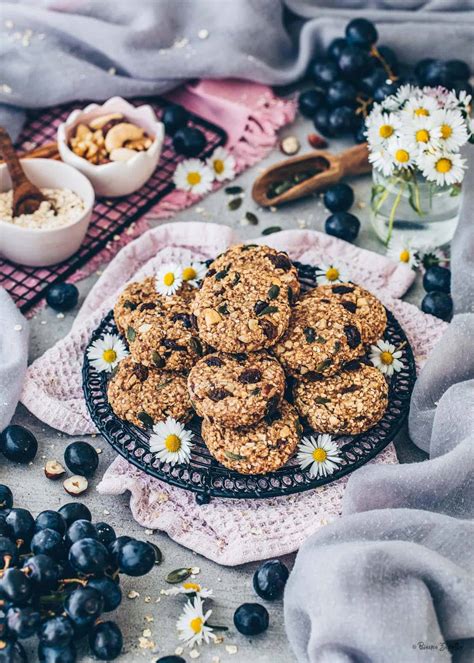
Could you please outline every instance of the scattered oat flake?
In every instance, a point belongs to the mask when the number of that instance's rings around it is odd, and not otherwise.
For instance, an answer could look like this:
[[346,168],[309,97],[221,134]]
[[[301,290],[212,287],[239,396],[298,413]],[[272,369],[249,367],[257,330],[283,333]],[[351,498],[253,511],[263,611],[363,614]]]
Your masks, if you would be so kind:
[[12,29],[14,26],[13,21],[9,20],[5,20],[5,27],[8,29]]
[[200,573],[200,567],[194,566],[196,567],[191,567],[191,573],[195,575]]
[[232,655],[237,653],[238,649],[239,648],[235,645],[226,645],[225,648],[227,652],[228,653]]
[[139,638],[139,647],[143,649],[150,649],[150,650],[155,648],[155,642],[146,638],[142,636],[140,637]]
[[199,39],[203,39],[201,40],[207,39],[209,35],[209,31],[206,29],[201,29],[200,31],[199,29],[198,35]]
[[22,330],[22,326],[21,324],[17,324],[14,326],[14,330],[16,331],[20,331]]
[[99,454],[100,454],[102,453],[102,449],[100,448],[96,448],[96,452]]
[[184,649],[183,647],[179,646],[175,649],[175,653],[178,657],[179,656],[183,653]]
[[58,313],[56,317],[58,318],[56,319],[64,319],[65,316],[64,313]]
[[150,603],[151,601],[151,596],[145,596],[144,601],[146,603]]
[[2,84],[0,84],[0,93],[9,94],[13,93],[12,92],[12,89],[8,84],[4,83]]
[[134,599],[139,597],[141,595],[135,590],[130,590],[127,595],[129,599]]
[[145,615],[144,617],[145,621],[149,623],[154,622],[154,617],[151,615]]
[[360,209],[365,209],[366,207],[366,203],[364,201],[360,201],[357,203],[357,207]]
[[224,640],[224,636],[222,635],[215,635],[214,640],[214,644],[222,644]]
[[189,652],[189,654],[190,658],[195,659],[196,659],[200,656],[200,652],[198,650],[194,649]]
[[106,515],[110,515],[110,511],[106,509],[104,509],[103,514]]
[[148,628],[143,630],[143,634],[142,635],[147,638],[151,637],[152,633],[150,629]]
[[152,535],[154,532],[154,530],[149,529],[145,529],[145,533],[148,535]]
[[211,663],[220,663],[220,657],[218,656],[213,656],[211,660]]
[[186,46],[189,42],[189,40],[185,37],[181,37],[183,38],[178,38],[174,41],[173,46],[175,48],[182,48]]
[[111,75],[115,75],[116,73],[116,69],[115,67],[111,67],[108,69],[108,73]]

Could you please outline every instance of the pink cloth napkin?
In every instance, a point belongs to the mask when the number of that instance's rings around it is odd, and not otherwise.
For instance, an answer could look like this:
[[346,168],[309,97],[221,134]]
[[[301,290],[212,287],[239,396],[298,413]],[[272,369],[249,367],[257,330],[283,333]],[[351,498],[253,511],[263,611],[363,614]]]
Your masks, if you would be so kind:
[[[107,470],[98,488],[101,493],[118,494],[130,490],[132,515],[143,526],[164,531],[176,541],[221,564],[233,565],[295,551],[308,536],[340,514],[347,477],[303,494],[266,500],[212,499],[209,505],[197,506],[193,494],[149,477],[118,457]],[[87,297],[70,333],[29,367],[21,401],[42,421],[68,434],[95,433],[82,395],[81,372],[83,354],[91,334],[105,313],[111,309],[118,293],[128,281],[153,273],[164,262],[210,259],[237,240],[229,227],[207,223],[177,222],[152,229],[122,249],[106,269]],[[335,263],[353,280],[375,293],[394,314],[408,334],[419,368],[446,327],[445,323],[400,300],[414,279],[414,273],[404,265],[396,265],[384,257],[315,231],[290,230],[262,238],[260,242],[288,252],[291,258],[312,264]],[[371,462],[396,463],[394,447],[390,446]]]

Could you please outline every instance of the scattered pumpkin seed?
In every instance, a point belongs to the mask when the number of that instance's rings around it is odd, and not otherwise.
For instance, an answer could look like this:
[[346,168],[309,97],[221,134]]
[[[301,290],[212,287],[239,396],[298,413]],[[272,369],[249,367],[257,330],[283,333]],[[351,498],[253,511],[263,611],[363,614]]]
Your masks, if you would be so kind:
[[340,350],[341,346],[341,343],[339,341],[335,341],[334,346],[334,352],[336,352],[336,353]]
[[283,229],[279,226],[271,226],[266,228],[262,231],[262,235],[269,235],[278,232],[279,232]]
[[238,285],[236,284],[240,281],[241,277],[240,273],[236,272],[234,278],[232,285],[233,286]]
[[216,272],[215,279],[219,281],[226,277],[229,271],[230,267],[231,266],[226,266],[225,268],[217,273]]
[[179,568],[172,571],[166,576],[165,581],[170,584],[177,584],[183,582],[192,575],[192,568]]
[[328,358],[319,363],[314,370],[318,373],[320,373],[327,368],[332,365],[333,361],[332,360]]
[[314,400],[315,404],[326,404],[331,402],[331,400],[323,397],[316,397]]
[[130,342],[133,342],[136,338],[136,334],[135,329],[130,326],[128,326],[126,334],[127,338]]
[[123,305],[123,307],[132,311],[136,309],[137,305],[133,302],[129,300],[126,300]]
[[142,422],[145,427],[150,429],[153,428],[154,422],[152,418],[149,414],[144,411],[142,411],[137,414],[137,418]]
[[236,186],[229,186],[225,188],[225,193],[228,195],[235,195],[243,193],[243,188],[239,186],[235,185]]
[[280,287],[274,284],[269,288],[268,293],[268,299],[273,300],[277,298],[280,292]]
[[225,632],[223,631],[228,631],[229,629],[227,626],[214,624],[206,623],[206,625],[214,631],[220,631]]
[[150,541],[146,541],[153,549],[155,553],[155,565],[159,565],[161,564],[163,560],[163,556],[161,551],[158,546],[154,543]]
[[246,212],[245,217],[250,224],[253,225],[257,225],[259,221],[257,216],[254,213],[250,212]]
[[217,307],[217,311],[222,315],[229,315],[229,313],[226,302]]
[[257,316],[260,317],[264,315],[267,315],[278,312],[278,308],[279,307],[271,305],[267,306],[258,313]]
[[165,361],[155,349],[152,353],[152,361],[154,365],[158,368],[162,368],[165,364]]
[[228,209],[232,211],[239,209],[242,204],[242,199],[241,197],[237,197],[229,200],[227,204],[228,205]]
[[316,338],[316,333],[313,327],[306,327],[304,328],[304,332],[305,338],[307,343],[311,343],[315,342]]
[[201,341],[196,337],[191,337],[189,344],[193,352],[198,355],[201,356],[203,355],[203,349]]
[[231,460],[237,461],[246,460],[246,456],[243,456],[238,454],[234,454],[233,452],[226,450],[225,449],[224,454],[225,456]]

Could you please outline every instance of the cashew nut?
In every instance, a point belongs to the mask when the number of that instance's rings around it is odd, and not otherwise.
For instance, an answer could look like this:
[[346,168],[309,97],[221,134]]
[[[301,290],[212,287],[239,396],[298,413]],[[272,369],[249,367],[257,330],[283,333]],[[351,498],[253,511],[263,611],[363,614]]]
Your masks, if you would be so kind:
[[127,161],[137,154],[137,151],[128,148],[120,147],[120,148],[113,149],[109,155],[109,159],[112,161]]
[[144,132],[142,128],[130,123],[122,122],[112,127],[107,133],[105,139],[105,147],[109,153],[118,148],[121,148],[125,142],[142,138]]
[[101,129],[109,122],[115,120],[119,120],[123,119],[123,114],[117,112],[115,113],[111,113],[104,115],[99,116],[93,119],[89,123],[89,127],[95,130]]

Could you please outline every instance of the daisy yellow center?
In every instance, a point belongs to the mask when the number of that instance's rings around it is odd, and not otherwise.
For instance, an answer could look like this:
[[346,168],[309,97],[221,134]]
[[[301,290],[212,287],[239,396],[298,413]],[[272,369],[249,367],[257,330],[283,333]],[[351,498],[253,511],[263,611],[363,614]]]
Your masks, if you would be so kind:
[[168,451],[174,453],[178,452],[181,447],[181,442],[180,438],[176,435],[174,434],[170,434],[165,438],[164,443],[165,446]]
[[393,363],[393,356],[390,352],[386,351],[382,351],[380,355],[381,362],[386,365],[389,365]]
[[317,448],[313,451],[312,455],[313,459],[317,462],[321,462],[320,463],[325,461],[327,457],[327,452],[322,448]]
[[405,163],[409,161],[409,154],[406,150],[402,149],[398,149],[395,153],[395,158],[398,162],[403,163]]
[[403,249],[400,254],[399,257],[399,258],[401,262],[408,263],[410,259],[410,253],[408,249]]
[[417,142],[421,142],[426,143],[429,141],[430,136],[429,132],[425,129],[421,129],[417,131],[415,135]]
[[381,138],[389,138],[394,132],[394,130],[392,126],[388,125],[382,125],[379,130],[379,134]]
[[340,274],[338,269],[335,267],[330,267],[326,272],[326,278],[330,281],[334,281],[338,279]]
[[218,174],[221,174],[224,170],[224,164],[223,160],[219,159],[215,159],[213,163],[215,172]]
[[453,132],[451,127],[449,125],[443,124],[441,127],[441,135],[443,139],[447,139],[451,136]]
[[418,116],[429,116],[429,112],[426,108],[420,107],[415,110],[415,115]]
[[197,592],[201,590],[200,584],[189,582],[183,584],[183,588],[186,590],[193,590]]
[[112,363],[117,359],[117,355],[114,349],[108,349],[104,351],[102,356],[104,361],[108,363]]
[[193,632],[197,634],[198,633],[202,630],[203,621],[200,617],[196,617],[190,621],[190,627]]
[[195,279],[197,275],[197,273],[195,269],[191,267],[187,267],[183,269],[182,277],[184,281],[187,281]]
[[187,174],[187,181],[189,185],[193,186],[198,185],[201,181],[201,175],[200,173],[196,171],[192,171]]
[[443,157],[436,162],[436,170],[441,173],[446,173],[450,171],[452,167],[452,162],[450,159]]
[[164,275],[163,280],[164,285],[169,286],[173,285],[175,278],[174,274],[171,272],[169,272]]

